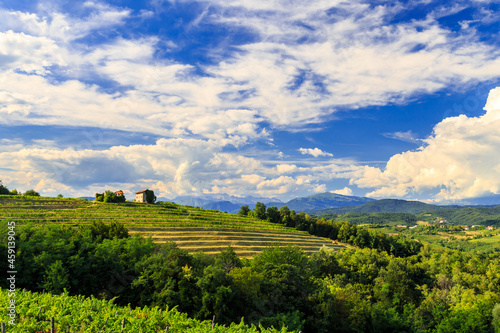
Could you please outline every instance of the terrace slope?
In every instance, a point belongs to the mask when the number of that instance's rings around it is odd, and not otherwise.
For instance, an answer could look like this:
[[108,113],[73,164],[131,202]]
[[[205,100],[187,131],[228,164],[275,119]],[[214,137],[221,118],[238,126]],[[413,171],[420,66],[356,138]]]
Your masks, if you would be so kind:
[[42,197],[0,196],[0,219],[14,221],[20,224],[24,223],[77,225],[98,222],[108,223],[115,222],[124,224],[128,228],[130,235],[140,235],[144,237],[151,237],[157,243],[172,241],[176,242],[179,247],[191,252],[202,251],[211,254],[217,254],[231,244],[238,256],[247,257],[252,257],[259,253],[267,246],[278,243],[283,245],[290,244],[296,244],[309,254],[318,250],[323,246],[342,249],[342,245],[333,244],[331,240],[313,236],[297,230],[254,218],[229,214],[218,211],[167,203],[151,205],[128,202],[120,204],[104,203],[98,203],[84,199],[46,198]]

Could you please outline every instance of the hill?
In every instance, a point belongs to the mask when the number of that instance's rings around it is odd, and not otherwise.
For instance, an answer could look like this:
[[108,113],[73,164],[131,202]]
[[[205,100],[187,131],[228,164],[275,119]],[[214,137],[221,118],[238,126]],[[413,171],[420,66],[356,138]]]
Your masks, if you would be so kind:
[[175,204],[197,207],[208,209],[215,209],[232,214],[236,214],[242,205],[248,205],[252,208],[256,202],[261,202],[267,205],[271,202],[277,202],[279,205],[283,203],[276,198],[271,198],[247,196],[244,197],[234,196],[226,194],[202,194],[204,195],[190,196],[179,196],[173,199],[159,198],[158,200],[177,203]]
[[117,222],[125,225],[130,233],[152,238],[156,243],[163,243],[169,241],[175,241],[180,248],[186,249],[190,253],[201,251],[211,254],[219,253],[230,244],[238,255],[244,257],[252,257],[259,253],[267,246],[278,243],[284,244],[296,244],[309,254],[318,250],[323,246],[338,248],[342,246],[332,244],[331,240],[310,235],[306,232],[250,217],[228,214],[213,210],[205,210],[200,208],[169,203],[162,203],[151,205],[128,202],[119,204],[103,203],[98,203],[82,199],[52,198],[12,196],[0,196],[0,219],[6,219],[21,223],[52,224],[56,223],[74,226],[96,222],[110,223]]
[[439,220],[447,220],[449,223],[459,225],[493,225],[500,226],[500,205],[496,206],[488,207],[483,206],[473,207],[464,207],[456,209],[441,207],[437,209],[418,215],[419,219],[431,222]]
[[281,203],[275,202],[267,204],[267,206],[277,206],[278,208],[285,206],[298,212],[304,211],[305,212],[335,207],[353,206],[362,204],[375,200],[369,198],[361,197],[340,195],[334,193],[326,192],[305,197],[297,198],[291,200],[285,203]]
[[239,197],[220,194],[221,195],[187,196],[178,197],[172,200],[166,199],[164,201],[171,201],[179,204],[200,207],[207,209],[215,209],[227,212],[233,214],[237,213],[242,205],[247,205],[252,209],[256,202],[262,202],[268,207],[274,206],[279,208],[285,206],[298,212],[302,211],[307,212],[314,210],[336,207],[340,207],[358,205],[375,200],[368,198],[342,195],[326,192],[304,197],[296,198],[284,203],[275,198],[253,197],[249,196],[245,197]]
[[361,205],[337,208],[316,210],[309,212],[314,215],[321,216],[329,214],[363,213],[404,213],[415,214],[434,210],[444,208],[439,206],[424,203],[417,201],[410,201],[394,199],[384,199],[367,202]]

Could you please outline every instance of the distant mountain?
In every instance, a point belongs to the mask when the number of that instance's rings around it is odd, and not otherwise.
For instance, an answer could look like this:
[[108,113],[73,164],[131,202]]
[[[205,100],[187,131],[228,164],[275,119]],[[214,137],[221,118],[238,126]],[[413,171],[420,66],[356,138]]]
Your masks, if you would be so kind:
[[[315,215],[332,214],[361,213],[406,213],[415,214],[444,208],[444,207],[425,203],[417,201],[410,201],[394,199],[384,199],[367,202],[361,205],[328,209],[316,210],[310,213]],[[456,208],[457,206],[447,208]]]
[[480,205],[484,205],[493,206],[500,205],[500,195],[492,195],[490,196],[480,197],[463,199],[459,201],[460,206],[461,205],[475,205],[473,206]]
[[240,204],[233,203],[229,201],[216,201],[218,202],[213,202],[205,204],[203,204],[202,208],[208,210],[216,210],[229,213],[234,214],[238,213],[242,205]]
[[201,207],[205,209],[214,209],[227,212],[231,214],[236,214],[242,205],[248,205],[252,209],[256,202],[264,202],[267,206],[270,202],[282,204],[280,200],[276,198],[257,197],[251,196],[239,197],[226,194],[201,194],[203,195],[191,196],[179,196],[173,199],[162,198],[158,198],[158,201],[164,201],[173,202],[177,204],[197,207]]
[[279,208],[282,206],[286,206],[290,209],[300,213],[302,211],[307,212],[323,209],[335,207],[340,207],[358,205],[366,203],[375,200],[368,198],[364,197],[348,196],[336,194],[334,193],[326,192],[305,197],[297,198],[291,200],[285,203],[280,204],[278,203],[270,203],[269,206],[276,206]]

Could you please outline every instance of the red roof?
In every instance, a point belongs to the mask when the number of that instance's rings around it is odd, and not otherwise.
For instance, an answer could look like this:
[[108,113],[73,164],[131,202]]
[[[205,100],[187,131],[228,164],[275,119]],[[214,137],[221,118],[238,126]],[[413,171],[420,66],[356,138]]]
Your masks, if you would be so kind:
[[146,190],[144,190],[136,192],[136,194],[138,194],[146,192]]

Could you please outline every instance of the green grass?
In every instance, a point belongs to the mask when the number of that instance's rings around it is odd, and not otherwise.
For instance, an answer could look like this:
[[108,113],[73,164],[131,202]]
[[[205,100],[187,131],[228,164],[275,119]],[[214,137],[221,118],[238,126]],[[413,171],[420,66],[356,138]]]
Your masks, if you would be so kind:
[[31,223],[38,224],[58,224],[76,226],[82,224],[90,224],[97,222],[109,223],[116,222],[123,224],[129,229],[131,235],[136,234],[145,237],[150,237],[157,243],[172,241],[176,242],[179,247],[191,252],[204,251],[208,253],[217,253],[223,250],[230,244],[239,256],[252,257],[261,252],[265,247],[278,243],[283,245],[295,244],[302,248],[306,253],[310,254],[325,246],[336,249],[343,246],[333,244],[331,240],[312,236],[305,232],[253,218],[169,203],[152,205],[133,203],[129,202],[120,204],[97,203],[81,199],[54,198],[11,196],[0,196],[0,219],[12,220],[19,224]]

